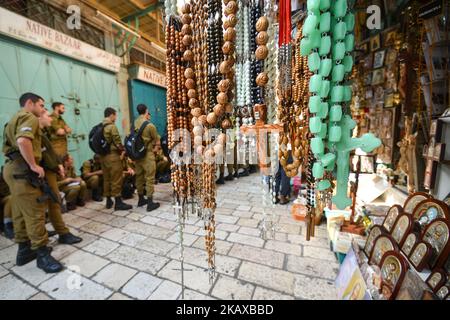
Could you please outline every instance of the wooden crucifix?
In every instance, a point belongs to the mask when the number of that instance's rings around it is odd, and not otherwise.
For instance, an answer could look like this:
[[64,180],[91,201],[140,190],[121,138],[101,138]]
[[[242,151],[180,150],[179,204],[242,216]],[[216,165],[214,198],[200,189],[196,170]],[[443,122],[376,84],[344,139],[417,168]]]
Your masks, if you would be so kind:
[[436,180],[436,176],[437,172],[438,164],[443,161],[445,153],[446,144],[441,142],[442,124],[438,119],[432,122],[430,130],[430,137],[429,144],[424,146],[423,155],[426,161],[425,177],[424,182],[424,187],[429,190],[433,190]]

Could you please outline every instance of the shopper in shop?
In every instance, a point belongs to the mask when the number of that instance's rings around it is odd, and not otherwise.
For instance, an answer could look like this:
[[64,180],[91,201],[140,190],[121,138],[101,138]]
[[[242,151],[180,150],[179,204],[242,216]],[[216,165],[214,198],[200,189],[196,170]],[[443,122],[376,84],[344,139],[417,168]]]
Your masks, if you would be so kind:
[[85,181],[81,177],[77,176],[75,171],[74,166],[73,158],[68,154],[63,157],[63,164],[65,172],[65,177],[59,176],[58,185],[60,191],[64,193],[67,207],[67,211],[75,210],[77,206],[83,207],[85,205],[85,201],[87,192],[87,187]]
[[93,158],[85,161],[83,163],[81,170],[82,179],[86,182],[87,187],[92,193],[92,200],[99,202],[103,201],[102,193],[103,179],[103,174],[100,160],[100,156],[96,154]]
[[[138,207],[147,205],[147,211],[151,211],[157,209],[161,204],[153,202],[153,198],[156,170],[155,148],[160,148],[160,138],[154,125],[150,121],[150,115],[147,107],[143,104],[138,104],[137,109],[139,116],[134,123],[134,127],[137,133],[144,124],[145,128],[142,132],[142,137],[146,150],[146,154],[143,159],[136,160],[135,164],[136,168],[136,185],[139,197]],[[144,195],[144,184],[145,186],[147,199]]]
[[60,102],[54,102],[52,105],[53,113],[51,114],[52,120],[52,124],[48,129],[50,140],[54,149],[56,154],[62,159],[68,152],[68,146],[67,137],[73,130],[67,125],[65,121],[62,117],[65,111],[65,105]]
[[[123,184],[123,165],[121,156],[123,156],[125,151],[118,129],[114,122],[117,120],[117,113],[115,109],[109,107],[104,110],[103,130],[103,134],[106,141],[110,147],[107,154],[101,156],[101,161],[103,176],[103,192],[107,199],[106,204],[106,208],[110,210],[114,205],[114,209],[118,211],[132,209],[132,206],[123,202],[121,195]],[[112,197],[116,198],[114,203]]]
[[38,201],[43,195],[41,189],[32,186],[27,178],[37,176],[41,179],[45,177],[45,171],[39,164],[42,158],[42,151],[41,132],[38,119],[44,111],[44,99],[33,93],[25,93],[19,98],[20,109],[5,126],[4,133],[3,150],[7,159],[4,168],[4,178],[11,192],[11,198],[15,239],[18,244],[16,263],[19,267],[26,264],[37,258],[37,267],[48,273],[55,273],[62,270],[63,266],[51,256],[48,245],[48,234],[45,228],[45,215],[46,203]]
[[[64,244],[73,244],[81,242],[82,238],[73,235],[67,227],[62,217],[60,193],[58,186],[58,175],[64,177],[66,174],[65,170],[55,153],[48,136],[46,134],[42,135],[42,157],[41,164],[45,171],[45,178],[53,194],[58,201],[51,198],[47,200],[48,212],[48,217],[55,231],[55,233],[59,235],[58,242]],[[51,126],[52,120],[47,110],[39,118],[40,129],[45,133],[47,129]],[[48,233],[50,237],[50,232],[48,232]]]

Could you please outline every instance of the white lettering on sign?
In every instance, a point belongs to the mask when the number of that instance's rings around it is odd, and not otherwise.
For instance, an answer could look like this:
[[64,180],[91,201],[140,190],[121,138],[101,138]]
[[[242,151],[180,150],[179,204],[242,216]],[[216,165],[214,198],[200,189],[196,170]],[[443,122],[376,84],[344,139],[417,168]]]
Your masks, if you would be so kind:
[[162,87],[166,88],[166,76],[163,74],[143,66],[139,66],[138,68],[137,79],[146,82]]
[[119,72],[120,68],[121,58],[117,56],[74,38],[19,15],[0,7],[0,33],[14,38],[49,50],[105,69],[115,72]]

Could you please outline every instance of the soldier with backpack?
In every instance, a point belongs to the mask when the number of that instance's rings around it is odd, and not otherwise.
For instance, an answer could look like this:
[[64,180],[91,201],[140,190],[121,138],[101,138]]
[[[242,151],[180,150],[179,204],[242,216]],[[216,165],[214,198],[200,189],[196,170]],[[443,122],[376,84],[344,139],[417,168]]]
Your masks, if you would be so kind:
[[[114,205],[114,209],[118,211],[123,210],[128,210],[132,209],[132,206],[125,203],[122,200],[121,194],[123,182],[123,171],[121,155],[125,152],[117,126],[115,124],[117,117],[117,113],[115,109],[109,107],[105,109],[104,114],[105,118],[102,123],[93,128],[89,136],[89,144],[91,148],[95,153],[100,155],[100,159],[103,173],[103,192],[107,199],[106,204],[106,208],[109,209]],[[114,204],[112,197],[116,198]]]
[[[139,116],[135,121],[130,135],[127,139],[126,146],[132,146],[133,144],[128,142],[134,139],[134,147],[135,148],[129,148],[128,156],[135,161],[136,185],[139,197],[138,207],[147,205],[147,211],[151,211],[157,209],[161,204],[153,202],[153,198],[156,170],[156,163],[154,151],[155,147],[160,147],[160,138],[155,127],[150,121],[150,115],[147,108],[144,104],[138,104],[137,109]],[[140,140],[144,146],[138,148],[136,147]],[[145,186],[147,199],[144,195],[144,184]],[[134,137],[129,137],[133,135],[134,133]],[[139,153],[135,151],[140,151]]]

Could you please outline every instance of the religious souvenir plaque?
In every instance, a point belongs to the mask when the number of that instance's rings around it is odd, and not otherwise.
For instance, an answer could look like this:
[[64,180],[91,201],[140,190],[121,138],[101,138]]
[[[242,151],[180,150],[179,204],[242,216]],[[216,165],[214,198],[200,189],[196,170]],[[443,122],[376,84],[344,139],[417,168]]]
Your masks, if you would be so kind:
[[404,212],[409,213],[411,214],[419,203],[424,200],[425,200],[432,197],[428,194],[423,192],[416,192],[408,197],[403,207],[404,208]]
[[[395,299],[404,279],[405,275],[408,270],[408,263],[402,255],[397,252],[393,251],[387,251],[383,256],[381,263],[382,288],[382,292],[391,292],[391,294],[387,299],[391,300]],[[383,290],[383,286],[387,286],[390,290]]]
[[439,218],[435,220],[428,225],[424,231],[422,235],[422,241],[431,245],[432,249],[432,256],[429,264],[431,269],[443,267],[447,261],[450,251],[450,243],[449,239],[450,223],[448,219]]
[[378,225],[374,225],[370,230],[364,248],[364,252],[368,258],[369,257],[370,257],[374,244],[375,241],[378,237],[379,236],[383,234],[386,234],[387,232],[384,227]]
[[412,250],[415,246],[418,241],[419,237],[417,233],[412,233],[408,234],[401,248],[402,252],[407,256],[408,256],[411,254]]
[[435,269],[430,275],[427,279],[426,282],[429,287],[435,292],[442,286],[446,283],[447,279],[447,277],[446,272],[442,269]]
[[394,205],[389,209],[385,219],[383,223],[383,227],[389,232],[391,232],[392,229],[396,222],[399,215],[403,212],[403,208],[399,205]]
[[381,260],[384,254],[389,251],[399,251],[398,246],[393,238],[389,234],[385,234],[377,237],[374,243],[374,244],[369,260],[369,264],[381,265],[380,264]]
[[430,244],[424,242],[420,242],[416,244],[416,245],[413,249],[409,257],[409,259],[411,263],[415,268],[418,272],[422,272],[424,269],[428,268],[428,263],[432,255],[432,249]]
[[436,295],[437,295],[439,299],[444,300],[449,296],[449,286],[445,285],[446,286],[442,286],[441,288],[437,290]]
[[397,219],[397,220],[391,232],[392,237],[396,240],[397,244],[401,247],[406,239],[407,235],[410,233],[413,226],[413,220],[410,214],[401,214]]
[[414,220],[418,222],[422,230],[426,228],[430,223],[439,218],[444,218],[448,220],[450,219],[450,215],[448,206],[443,202],[438,200],[432,199],[427,199],[420,202],[416,207],[413,212],[413,216]]

